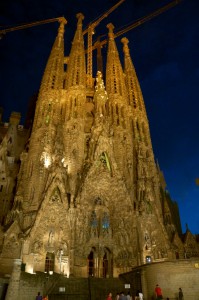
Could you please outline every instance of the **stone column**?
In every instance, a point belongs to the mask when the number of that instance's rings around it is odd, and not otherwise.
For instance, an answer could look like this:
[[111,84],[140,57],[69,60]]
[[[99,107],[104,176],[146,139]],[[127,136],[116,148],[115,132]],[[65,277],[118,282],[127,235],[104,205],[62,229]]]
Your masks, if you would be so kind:
[[21,268],[22,260],[20,259],[14,259],[13,269],[12,272],[11,277],[10,279],[8,288],[5,300],[17,300],[19,299],[18,295],[20,282]]

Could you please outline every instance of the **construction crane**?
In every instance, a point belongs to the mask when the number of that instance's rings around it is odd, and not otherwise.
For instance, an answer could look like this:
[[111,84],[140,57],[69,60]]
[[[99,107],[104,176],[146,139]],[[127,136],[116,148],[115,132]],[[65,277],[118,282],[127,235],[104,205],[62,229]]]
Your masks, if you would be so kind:
[[[155,17],[166,11],[183,1],[181,0],[175,0],[148,15],[142,18],[141,18],[127,26],[122,29],[122,30],[115,32],[114,36],[116,38],[137,27],[141,25]],[[100,37],[106,36],[104,34],[103,36],[99,36],[97,40],[94,44],[91,51],[95,50],[96,48],[97,52],[97,64],[98,70],[102,72],[102,59],[101,48],[105,45],[107,44],[108,40],[106,39],[100,41]]]
[[0,37],[2,38],[6,33],[24,29],[29,28],[40,25],[54,22],[62,22],[62,21],[66,22],[66,19],[63,17],[58,17],[56,18],[48,19],[40,21],[32,22],[33,23],[28,23],[21,25],[13,27],[9,27],[5,29],[1,30],[0,31]]
[[[83,35],[88,34],[88,38],[87,39],[88,43],[87,50],[87,86],[88,88],[92,88],[93,84],[92,69],[93,69],[92,58],[92,35],[94,34],[95,28],[104,19],[120,5],[126,0],[121,0],[113,6],[92,23],[88,25],[88,28],[83,31]],[[3,30],[0,30],[0,38],[2,38],[6,33],[18,30],[20,30],[40,25],[58,21],[61,22],[65,18],[60,17],[59,18],[47,19],[48,20],[39,21],[35,22],[8,28]]]
[[87,26],[89,27],[83,31],[83,35],[85,35],[87,32],[87,44],[88,42],[87,51],[87,86],[88,88],[92,88],[93,86],[93,80],[92,71],[93,67],[92,58],[93,57],[92,54],[93,49],[92,42],[92,35],[94,34],[95,28],[95,27],[99,25],[100,22],[104,19],[120,5],[126,0],[121,0],[117,3],[102,15],[95,21]]
[[[93,85],[93,81],[92,72],[93,66],[92,62],[93,54],[93,50],[97,49],[97,64],[98,70],[102,72],[103,67],[102,60],[101,48],[108,43],[107,39],[100,41],[100,35],[96,42],[92,46],[92,36],[96,27],[104,19],[120,5],[126,0],[121,0],[117,3],[92,23],[88,25],[87,29],[83,30],[83,35],[88,34],[88,46],[85,52],[87,55],[87,87],[92,89]],[[144,17],[139,19],[131,24],[125,27],[121,30],[115,33],[115,37],[120,36],[129,31],[141,25],[171,8],[183,1],[181,0],[175,0],[166,5],[159,9]],[[58,17],[56,18],[48,19],[25,24],[13,27],[9,27],[0,31],[0,38],[2,38],[6,33],[18,30],[20,30],[40,25],[55,22],[60,22],[64,21],[66,23],[65,17]]]

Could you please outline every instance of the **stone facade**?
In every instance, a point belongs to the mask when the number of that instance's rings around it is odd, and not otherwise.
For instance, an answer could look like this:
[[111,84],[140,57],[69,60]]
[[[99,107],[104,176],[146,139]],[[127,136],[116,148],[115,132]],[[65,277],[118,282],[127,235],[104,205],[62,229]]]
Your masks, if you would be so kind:
[[[16,185],[16,179],[19,171],[20,163],[20,155],[24,149],[25,144],[29,136],[29,131],[23,127],[20,123],[20,119],[21,117],[20,113],[12,112],[8,123],[0,122],[0,208],[0,224],[5,224],[6,217],[9,211],[12,207],[15,193]],[[1,121],[1,115],[0,118]]]
[[[91,89],[87,82],[86,66],[82,25],[83,15],[79,13],[77,27],[69,57],[64,57],[64,18],[60,22],[60,27],[45,69],[38,97],[32,131],[27,144],[20,156],[21,164],[17,179],[17,183],[13,206],[6,216],[1,233],[1,261],[21,259],[27,272],[34,274],[36,272],[59,273],[69,277],[115,277],[136,267],[151,262],[162,262],[179,258],[184,258],[186,253],[181,235],[181,228],[177,205],[173,203],[166,191],[163,175],[155,161],[151,141],[148,121],[142,94],[135,70],[130,55],[127,38],[122,39],[124,55],[124,68],[122,67],[114,39],[113,24],[108,24],[109,38],[106,69],[106,84],[104,84],[102,73],[98,72],[95,84]],[[185,245],[196,249],[188,254],[198,257],[198,244],[194,236],[190,233],[187,238],[193,241]],[[9,141],[3,140],[0,150],[1,163],[5,162],[4,153]],[[66,72],[64,66],[67,62]]]

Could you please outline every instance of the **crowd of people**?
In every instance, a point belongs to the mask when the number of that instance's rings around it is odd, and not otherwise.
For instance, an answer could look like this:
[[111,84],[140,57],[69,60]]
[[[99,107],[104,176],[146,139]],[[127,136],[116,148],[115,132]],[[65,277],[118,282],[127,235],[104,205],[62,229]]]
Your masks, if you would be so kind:
[[[115,298],[115,300],[144,300],[144,297],[142,291],[139,290],[138,289],[134,298],[132,296],[129,291],[126,295],[123,291],[119,293],[118,292]],[[156,299],[163,299],[163,295],[161,287],[157,284],[155,288],[155,293]],[[36,295],[36,300],[48,300],[48,296],[43,296],[43,298],[39,291],[37,297]],[[184,298],[182,288],[179,288],[178,295],[178,299],[180,300],[184,300]],[[114,300],[112,299],[112,295],[111,291],[108,295],[106,300]],[[166,299],[167,300],[169,300],[168,296]]]
[[[144,300],[144,297],[142,291],[138,290],[136,293],[135,297],[132,297],[129,291],[126,295],[123,291],[121,292],[116,294],[115,300]],[[154,291],[156,299],[164,299],[169,300],[169,298],[163,298],[163,295],[161,287],[157,284]],[[182,288],[179,288],[178,295],[178,300],[184,300],[184,296],[183,293]],[[107,299],[105,300],[113,300],[112,297],[112,293],[109,293]]]
[[[136,293],[136,295],[134,299],[130,293],[129,291],[126,295],[123,291],[122,292],[118,293],[117,294],[115,298],[115,300],[142,300],[144,299],[143,296],[142,292],[138,290]],[[106,300],[113,300],[112,297],[112,293],[109,293]]]

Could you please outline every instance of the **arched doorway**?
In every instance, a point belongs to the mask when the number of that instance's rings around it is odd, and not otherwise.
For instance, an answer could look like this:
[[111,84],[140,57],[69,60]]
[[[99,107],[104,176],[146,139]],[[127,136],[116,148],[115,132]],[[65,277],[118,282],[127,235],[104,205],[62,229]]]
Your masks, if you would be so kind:
[[108,262],[107,253],[105,253],[103,257],[103,277],[106,278],[108,274]]
[[103,264],[103,268],[102,275],[104,278],[112,277],[113,275],[112,259],[112,255],[111,251],[107,248],[104,248]]
[[55,257],[54,253],[47,252],[45,262],[45,272],[50,273],[48,272],[53,272],[54,270],[54,265]]
[[95,275],[95,269],[94,254],[94,249],[92,249],[88,256],[88,276],[90,277]]
[[101,248],[100,251],[97,251],[96,248],[93,247],[88,256],[88,276],[91,277],[108,278],[113,276],[113,270],[112,255],[111,251],[107,248]]

